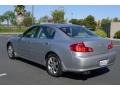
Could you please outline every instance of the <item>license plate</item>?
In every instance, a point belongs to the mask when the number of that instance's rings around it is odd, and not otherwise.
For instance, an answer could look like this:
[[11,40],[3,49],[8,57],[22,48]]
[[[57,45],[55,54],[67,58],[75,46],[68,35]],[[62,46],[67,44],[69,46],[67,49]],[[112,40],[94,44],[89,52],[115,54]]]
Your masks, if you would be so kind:
[[108,64],[109,60],[109,59],[105,60],[101,60],[100,62],[100,66],[104,66]]

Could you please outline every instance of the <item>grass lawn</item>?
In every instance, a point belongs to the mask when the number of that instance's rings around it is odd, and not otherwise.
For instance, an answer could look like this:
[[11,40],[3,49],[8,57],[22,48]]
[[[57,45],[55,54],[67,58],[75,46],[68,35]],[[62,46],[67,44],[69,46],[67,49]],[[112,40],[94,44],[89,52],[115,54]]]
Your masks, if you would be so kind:
[[20,29],[16,30],[10,30],[12,29],[8,30],[4,29],[5,30],[0,30],[0,33],[11,33],[20,32],[21,33],[25,31],[26,30],[18,30]]
[[20,28],[22,29],[17,28],[13,28],[5,27],[0,27],[0,33],[22,33],[26,31],[26,28]]

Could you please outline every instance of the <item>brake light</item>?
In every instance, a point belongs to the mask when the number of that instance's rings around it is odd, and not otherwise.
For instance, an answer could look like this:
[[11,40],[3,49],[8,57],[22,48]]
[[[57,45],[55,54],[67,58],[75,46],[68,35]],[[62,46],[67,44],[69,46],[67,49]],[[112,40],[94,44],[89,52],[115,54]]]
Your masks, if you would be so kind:
[[70,49],[75,52],[93,52],[93,49],[89,47],[86,47],[84,43],[82,42],[80,43],[78,43],[70,45]]
[[108,49],[112,49],[113,47],[113,45],[111,41],[108,45]]

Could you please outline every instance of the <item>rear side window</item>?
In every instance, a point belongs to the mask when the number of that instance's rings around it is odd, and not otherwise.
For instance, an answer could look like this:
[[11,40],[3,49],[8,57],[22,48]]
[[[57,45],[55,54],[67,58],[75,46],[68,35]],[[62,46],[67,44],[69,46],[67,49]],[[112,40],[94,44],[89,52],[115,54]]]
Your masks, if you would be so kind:
[[71,37],[93,37],[97,36],[97,35],[90,31],[85,28],[78,26],[71,26],[67,27],[61,27],[60,30],[61,30],[66,34]]
[[41,31],[39,35],[39,38],[54,38],[55,32],[55,30],[51,28],[47,27],[41,27],[40,30]]

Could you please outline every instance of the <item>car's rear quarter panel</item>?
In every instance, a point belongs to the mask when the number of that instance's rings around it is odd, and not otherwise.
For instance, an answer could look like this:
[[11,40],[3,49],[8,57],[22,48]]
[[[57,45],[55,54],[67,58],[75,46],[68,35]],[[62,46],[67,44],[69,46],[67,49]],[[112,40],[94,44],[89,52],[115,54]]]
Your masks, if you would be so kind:
[[94,51],[92,52],[80,53],[82,52],[74,52],[70,50],[70,45],[72,44],[81,42],[82,40],[77,41],[69,40],[56,40],[52,48],[56,53],[57,51],[57,53],[60,58],[61,59],[64,71],[84,71],[100,68],[105,66],[100,66],[100,61],[103,60],[109,59],[109,61],[108,65],[110,65],[114,62],[116,54],[114,50],[114,48],[109,50],[108,50],[107,46],[110,41],[109,40],[101,39],[99,42],[105,43],[101,46],[98,42],[98,40],[96,44],[95,42],[96,42],[94,39],[92,43],[92,40],[90,44],[90,41],[88,41],[84,44],[86,44],[86,46],[92,47]]

